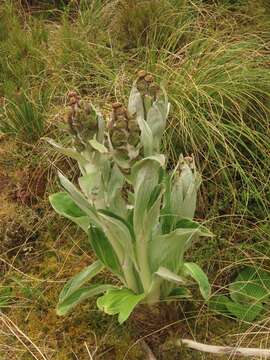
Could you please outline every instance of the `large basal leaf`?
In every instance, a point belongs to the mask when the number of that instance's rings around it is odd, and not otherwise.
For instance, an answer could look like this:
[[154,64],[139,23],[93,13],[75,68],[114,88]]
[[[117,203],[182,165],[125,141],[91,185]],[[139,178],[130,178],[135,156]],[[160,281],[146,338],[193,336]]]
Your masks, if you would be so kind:
[[113,288],[113,286],[104,284],[97,284],[81,288],[77,290],[71,294],[62,301],[58,303],[56,311],[58,315],[63,316],[61,315],[66,315],[71,309],[83,301],[90,298],[101,294]]
[[143,294],[136,295],[130,290],[126,288],[120,289],[111,289],[106,292],[103,296],[97,299],[97,305],[99,309],[110,315],[118,315],[118,320],[120,324],[127,320],[131,313],[138,303],[144,299],[145,295]]
[[89,266],[84,269],[68,281],[63,288],[59,296],[59,302],[63,301],[87,282],[89,281],[100,272],[103,270],[104,266],[101,261],[98,260]]
[[121,278],[122,278],[122,274],[121,267],[119,263],[118,259],[108,239],[102,230],[94,226],[90,226],[89,231],[89,240],[92,247],[95,253],[101,262],[115,274]]
[[57,213],[71,220],[81,227],[86,233],[88,233],[88,229],[90,222],[90,220],[86,213],[84,212],[80,209],[69,195],[68,193],[64,192],[59,192],[49,196],[49,200],[52,206]]
[[204,299],[207,300],[209,299],[211,292],[211,290],[209,282],[207,277],[203,270],[195,263],[188,262],[184,263],[184,274],[191,277],[196,281],[199,286],[200,291]]
[[241,271],[233,283],[230,284],[229,288],[230,292],[230,296],[233,301],[241,303],[262,302],[266,301],[270,295],[270,275],[263,271],[248,267]]

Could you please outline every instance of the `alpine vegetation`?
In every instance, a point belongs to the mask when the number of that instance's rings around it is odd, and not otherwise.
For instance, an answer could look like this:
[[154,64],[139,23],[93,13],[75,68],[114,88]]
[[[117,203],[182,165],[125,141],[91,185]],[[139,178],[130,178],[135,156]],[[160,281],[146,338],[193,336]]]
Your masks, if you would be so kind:
[[[155,304],[161,300],[190,297],[188,287],[194,281],[198,283],[201,294],[206,301],[210,295],[210,286],[206,275],[197,264],[185,261],[184,254],[200,236],[209,237],[214,236],[207,228],[192,220],[195,212],[197,192],[201,181],[200,176],[196,170],[193,157],[180,157],[177,166],[172,170],[166,170],[167,160],[161,152],[161,141],[170,107],[165,90],[155,82],[152,76],[141,69],[132,87],[127,108],[120,103],[113,103],[111,118],[106,122],[99,111],[92,105],[83,101],[75,91],[68,94],[70,109],[67,119],[69,131],[73,138],[73,147],[65,148],[50,139],[47,140],[60,152],[76,160],[81,172],[77,187],[59,172],[60,182],[65,191],[50,195],[50,202],[56,212],[73,221],[86,232],[97,260],[67,282],[60,294],[56,313],[63,315],[70,311],[75,305],[86,299],[98,295],[97,306],[107,314],[118,315],[119,322],[123,323],[139,303]],[[119,286],[108,284],[91,284],[92,279],[105,268],[112,272],[119,280]]]

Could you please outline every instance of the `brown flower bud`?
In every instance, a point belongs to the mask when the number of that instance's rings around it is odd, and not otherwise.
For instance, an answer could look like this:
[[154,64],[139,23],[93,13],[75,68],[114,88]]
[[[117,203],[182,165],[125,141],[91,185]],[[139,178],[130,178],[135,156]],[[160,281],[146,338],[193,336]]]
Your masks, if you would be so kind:
[[159,95],[160,89],[159,85],[158,84],[153,82],[153,83],[150,84],[148,88],[148,91],[151,96],[155,98]]
[[118,130],[113,132],[111,137],[111,141],[114,147],[118,147],[122,145],[126,142],[126,134],[122,131],[121,131]]
[[130,120],[128,123],[128,128],[131,132],[135,131],[139,131],[140,129],[138,123],[137,124],[136,120]]
[[149,74],[145,76],[144,79],[147,83],[152,83],[154,80],[153,76]]
[[76,97],[77,99],[78,95],[76,91],[71,91],[67,93],[69,94],[67,96],[69,97],[67,98]]
[[116,121],[114,127],[120,129],[127,129],[127,124],[128,126],[127,120],[123,115],[119,115],[121,116],[118,116]]
[[144,78],[147,74],[148,73],[144,70],[139,70],[137,73],[138,78],[140,79]]
[[119,107],[115,109],[114,110],[116,117],[123,116],[127,115],[126,114],[126,109],[122,106],[120,107]]
[[134,146],[135,146],[139,143],[140,139],[140,135],[139,132],[133,132],[135,133],[131,133],[128,138],[128,143]]
[[112,104],[112,108],[115,109],[122,107],[122,104],[118,102],[116,102]]
[[75,105],[78,101],[79,100],[75,97],[70,97],[69,100],[69,104],[70,106]]
[[188,157],[184,157],[184,160],[187,162],[193,162],[193,157],[191,156],[186,156]]

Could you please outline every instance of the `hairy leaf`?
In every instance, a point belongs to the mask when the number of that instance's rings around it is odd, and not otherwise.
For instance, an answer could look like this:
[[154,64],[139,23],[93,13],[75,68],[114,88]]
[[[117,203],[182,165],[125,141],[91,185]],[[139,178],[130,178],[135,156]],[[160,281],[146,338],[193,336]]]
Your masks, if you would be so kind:
[[88,228],[90,223],[90,220],[86,213],[81,210],[76,204],[67,192],[59,192],[49,196],[49,200],[52,206],[57,213],[71,220],[81,227],[86,233],[88,232]]
[[114,273],[118,276],[122,277],[122,273],[120,264],[116,254],[115,253],[111,244],[106,236],[102,230],[94,226],[90,226],[89,231],[89,240],[92,247],[95,253],[101,262]]
[[103,270],[104,266],[101,261],[98,260],[89,266],[84,269],[68,281],[63,288],[59,296],[59,301],[61,302],[63,301],[82,286],[84,284],[88,281],[90,280],[100,272]]
[[83,301],[90,298],[103,293],[114,287],[110,285],[96,284],[90,286],[81,288],[77,290],[71,294],[62,301],[58,303],[56,311],[58,315],[65,315],[74,307]]

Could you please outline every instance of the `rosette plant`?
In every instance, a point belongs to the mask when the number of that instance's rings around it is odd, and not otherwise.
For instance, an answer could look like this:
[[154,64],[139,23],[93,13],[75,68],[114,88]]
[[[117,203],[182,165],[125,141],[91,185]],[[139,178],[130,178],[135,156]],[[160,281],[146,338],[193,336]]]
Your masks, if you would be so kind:
[[[184,255],[194,241],[198,241],[200,236],[208,237],[212,236],[211,232],[204,226],[192,220],[195,212],[197,192],[201,181],[200,175],[196,171],[193,158],[181,156],[175,168],[170,171],[166,170],[166,157],[160,153],[161,141],[170,107],[166,93],[163,89],[155,83],[153,77],[144,71],[140,71],[131,91],[127,109],[120,103],[114,103],[110,120],[105,122],[99,112],[90,104],[84,104],[75,92],[69,94],[70,111],[68,117],[69,130],[73,137],[73,147],[65,148],[51,140],[47,140],[59,151],[77,161],[81,172],[77,187],[59,172],[59,178],[64,191],[50,196],[50,202],[56,212],[73,221],[85,231],[97,260],[67,282],[60,294],[57,313],[63,315],[70,311],[75,305],[86,299],[98,295],[97,306],[107,314],[118,314],[118,321],[123,324],[138,303],[155,304],[161,300],[187,297],[191,295],[187,287],[196,282],[204,299],[208,299],[210,294],[210,286],[206,275],[197,264],[185,261]],[[104,269],[110,270],[119,281],[119,286],[108,284],[92,283],[92,279]]]

